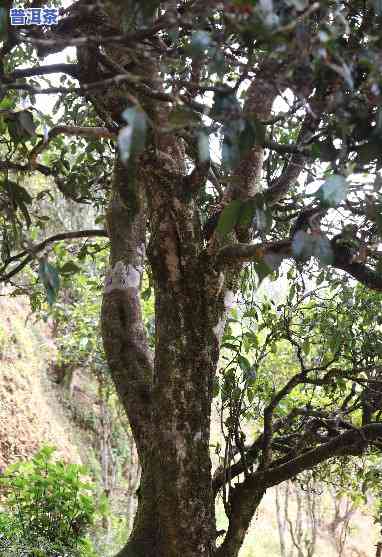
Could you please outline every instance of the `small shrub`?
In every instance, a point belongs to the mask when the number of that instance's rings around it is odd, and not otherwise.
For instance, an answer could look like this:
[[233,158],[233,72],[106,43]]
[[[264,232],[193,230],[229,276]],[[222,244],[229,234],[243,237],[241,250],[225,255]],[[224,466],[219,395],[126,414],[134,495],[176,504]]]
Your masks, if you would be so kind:
[[67,464],[59,460],[53,463],[52,458],[55,448],[45,447],[29,462],[18,463],[9,467],[0,480],[3,510],[0,509],[0,555],[10,557],[77,557],[94,555],[90,544],[85,538],[86,531],[94,521],[96,511],[93,494],[93,486],[81,479],[86,473],[85,467],[74,464]]

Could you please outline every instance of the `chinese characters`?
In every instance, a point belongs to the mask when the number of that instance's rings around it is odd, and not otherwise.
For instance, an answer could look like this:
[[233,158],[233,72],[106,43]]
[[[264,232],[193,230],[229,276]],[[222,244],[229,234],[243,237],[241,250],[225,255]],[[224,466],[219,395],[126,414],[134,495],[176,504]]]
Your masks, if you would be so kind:
[[53,8],[45,7],[47,8],[14,9],[10,9],[10,15],[11,25],[15,26],[20,25],[47,25],[49,26],[57,24],[59,19],[59,12],[58,8]]

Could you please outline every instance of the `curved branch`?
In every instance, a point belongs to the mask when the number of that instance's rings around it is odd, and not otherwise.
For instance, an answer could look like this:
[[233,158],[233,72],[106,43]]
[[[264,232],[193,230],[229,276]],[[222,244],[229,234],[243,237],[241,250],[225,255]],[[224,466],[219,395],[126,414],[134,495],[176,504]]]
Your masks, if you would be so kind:
[[368,266],[364,264],[357,262],[351,262],[347,263],[334,261],[333,266],[344,271],[352,276],[358,281],[366,286],[371,289],[377,291],[382,291],[382,278],[381,274],[376,271]]
[[[234,244],[223,247],[218,253],[216,257],[216,267],[232,264],[239,261],[245,262],[257,258],[263,258],[271,254],[276,254],[281,258],[293,258],[291,240],[280,240],[282,241],[257,244]],[[363,263],[355,262],[347,262],[342,260],[337,256],[331,264],[331,266],[344,271],[369,288],[376,291],[382,291],[382,278],[381,274]]]
[[367,447],[382,438],[382,423],[371,423],[359,429],[355,428],[335,437],[328,442],[306,452],[282,465],[249,475],[244,481],[234,488],[231,500],[232,510],[229,528],[225,539],[217,553],[217,557],[232,557],[237,554],[232,551],[233,547],[240,547],[249,524],[265,490],[282,482],[293,478],[302,472],[320,464],[334,457],[361,454]]
[[74,77],[78,77],[78,65],[70,63],[59,63],[48,65],[15,70],[11,73],[7,75],[3,76],[3,82],[11,82],[16,79],[56,73],[65,73]]
[[133,33],[121,35],[110,35],[102,37],[84,36],[80,37],[60,38],[57,35],[53,38],[27,38],[26,42],[35,46],[52,47],[61,50],[64,48],[72,46],[73,47],[98,46],[109,44],[118,44],[126,46],[134,46],[137,42],[152,38],[157,33],[164,28],[169,29],[177,25],[178,21],[174,21],[171,25],[167,18],[161,17],[154,23],[152,27],[145,29],[140,29]]
[[33,168],[37,168],[36,158],[48,145],[51,140],[59,134],[63,134],[69,136],[75,136],[97,138],[117,139],[116,133],[105,127],[84,127],[60,125],[62,126],[56,126],[51,129],[46,140],[44,139],[35,146],[31,152],[30,155],[31,164]]
[[260,485],[266,489],[294,477],[305,470],[309,469],[322,463],[331,458],[338,456],[347,456],[361,453],[368,446],[382,437],[382,423],[372,423],[364,426],[359,429],[355,428],[333,438],[328,442],[306,452],[282,465],[254,475],[248,479],[256,486],[260,481]]
[[[85,238],[94,237],[108,237],[107,231],[99,229],[92,229],[88,230],[75,231],[59,233],[48,238],[39,244],[32,247],[33,255],[27,249],[9,258],[0,271],[0,282],[5,282],[17,274],[29,263],[33,260],[34,255],[40,252],[50,244],[60,241],[87,237]],[[7,267],[13,262],[25,257],[14,269],[5,275],[3,274]]]
[[275,253],[286,258],[292,257],[292,249],[290,240],[280,240],[282,241],[257,244],[238,243],[224,246],[218,253],[216,257],[216,268],[226,264],[232,264],[238,261],[245,262],[255,258],[263,257],[268,253]]
[[[304,162],[307,157],[302,153],[297,152],[293,154],[290,160],[287,164],[282,173],[272,184],[270,188],[265,193],[267,203],[273,205],[281,200],[288,191],[290,187],[297,179],[301,173]],[[313,134],[316,130],[319,124],[320,119],[314,115],[310,110],[306,114],[297,139],[297,145],[302,144],[311,138]]]
[[32,165],[24,165],[16,163],[9,161],[0,161],[0,171],[5,170],[10,170],[18,172],[31,172],[35,169],[46,176],[54,176],[53,171],[48,167],[44,165],[40,164],[35,164],[32,169]]

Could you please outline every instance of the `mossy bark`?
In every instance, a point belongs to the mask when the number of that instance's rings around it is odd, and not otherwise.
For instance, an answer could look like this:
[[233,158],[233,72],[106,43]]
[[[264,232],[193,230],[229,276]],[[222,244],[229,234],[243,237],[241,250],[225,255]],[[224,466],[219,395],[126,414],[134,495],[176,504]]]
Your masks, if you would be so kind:
[[[108,228],[111,240],[111,269],[123,265],[125,269],[124,282],[116,280],[112,270],[106,283],[102,314],[102,327],[105,349],[114,381],[129,418],[137,445],[142,471],[138,508],[131,537],[119,557],[141,556],[172,557],[181,555],[188,557],[212,556],[214,550],[215,534],[214,501],[211,483],[211,465],[209,453],[210,419],[213,381],[219,353],[219,339],[214,329],[225,313],[223,279],[210,266],[209,259],[203,255],[200,239],[200,224],[196,218],[196,208],[192,200],[183,194],[177,177],[170,178],[167,171],[160,171],[147,160],[135,186],[136,211],[129,209],[128,194],[123,201],[120,193],[122,188],[129,192],[125,182],[130,176],[117,160],[113,193],[108,213]],[[145,254],[145,229],[147,210],[151,216],[151,239],[148,249],[148,258],[154,276],[156,335],[155,360],[150,352],[141,316],[138,281],[134,282],[135,272],[142,274]],[[155,195],[149,195],[150,202],[146,205],[146,193],[154,181],[156,186]]]

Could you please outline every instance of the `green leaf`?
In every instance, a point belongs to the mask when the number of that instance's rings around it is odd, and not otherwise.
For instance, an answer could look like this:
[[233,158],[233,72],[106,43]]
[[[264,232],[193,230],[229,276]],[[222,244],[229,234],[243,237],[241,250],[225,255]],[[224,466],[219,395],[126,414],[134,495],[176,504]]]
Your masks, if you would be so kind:
[[238,224],[242,226],[247,226],[251,225],[254,216],[256,212],[256,206],[253,199],[251,199],[242,203]]
[[306,356],[309,355],[311,347],[309,340],[310,339],[305,339],[302,345],[302,349],[304,353]]
[[7,185],[16,203],[19,204],[20,201],[24,203],[28,204],[32,203],[32,198],[28,191],[26,189],[15,182],[8,179],[7,184]]
[[[9,97],[4,97],[0,102],[0,110],[6,110],[14,108],[15,104],[15,100]],[[1,11],[1,7],[0,9]]]
[[75,273],[81,271],[81,267],[77,265],[74,261],[67,261],[63,266],[59,268],[60,273],[64,275],[70,275]]
[[105,216],[106,215],[102,214],[96,217],[94,222],[96,223],[94,224],[104,224],[105,222]]
[[259,287],[261,283],[268,275],[272,274],[273,271],[268,265],[264,258],[255,258],[253,262],[255,271],[257,275],[258,279],[258,285]]
[[308,259],[313,255],[314,247],[314,242],[311,235],[306,232],[300,229],[293,237],[292,246],[292,252],[294,256],[298,259],[304,260]]
[[151,295],[151,288],[149,287],[143,291],[141,295],[143,300],[147,301],[148,300],[150,299]]
[[246,374],[251,370],[251,364],[247,358],[241,355],[238,355],[238,363],[241,370]]
[[201,30],[193,32],[191,37],[190,50],[192,58],[196,59],[202,57],[207,49],[212,45],[211,37],[209,32]]
[[146,142],[147,128],[147,114],[139,107],[135,106],[126,109],[122,114],[122,116],[129,125],[123,128],[120,132],[118,138],[118,143],[122,161],[126,164],[131,156],[133,158],[144,150]]
[[217,226],[217,232],[221,237],[225,237],[229,233],[230,233],[239,221],[240,213],[243,203],[242,201],[238,200],[232,200],[229,204],[225,206],[219,218]]
[[238,350],[238,346],[234,344],[228,342],[224,342],[223,344],[222,342],[221,348],[225,348],[234,351],[232,352],[237,352]]
[[56,268],[44,260],[40,260],[39,267],[39,276],[45,288],[49,305],[53,305],[56,300],[60,284],[60,280],[59,275]]
[[30,136],[34,136],[35,134],[36,129],[36,125],[34,124],[32,112],[31,112],[27,110],[24,110],[17,113],[18,122],[19,122],[23,130],[25,130]]
[[209,135],[204,132],[199,132],[198,137],[198,157],[200,162],[206,162],[210,160],[210,156]]
[[340,175],[333,175],[324,182],[316,193],[315,195],[319,201],[322,206],[327,207],[335,207],[339,204],[346,199],[347,191],[347,182],[345,177]]
[[179,106],[172,110],[169,114],[167,121],[170,127],[175,129],[195,124],[200,125],[201,118],[199,114],[188,108]]

